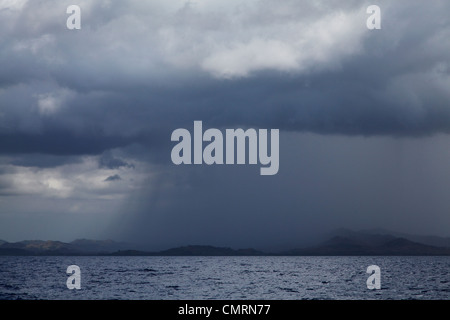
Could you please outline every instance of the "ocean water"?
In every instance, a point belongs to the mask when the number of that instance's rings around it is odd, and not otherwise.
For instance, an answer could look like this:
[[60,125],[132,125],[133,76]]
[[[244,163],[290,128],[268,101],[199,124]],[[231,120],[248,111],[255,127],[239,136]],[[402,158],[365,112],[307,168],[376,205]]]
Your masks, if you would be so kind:
[[[354,299],[372,300],[377,299],[421,299],[430,300],[450,298],[450,257],[0,257],[0,299],[91,300],[115,299],[126,300],[135,300],[236,299],[243,300],[254,299],[277,300],[325,299],[349,300]],[[65,271],[69,265],[79,265],[81,272],[81,290],[68,290],[66,283],[68,276]],[[381,271],[381,290],[369,290],[366,283],[369,276],[366,272],[369,265],[378,265]]]

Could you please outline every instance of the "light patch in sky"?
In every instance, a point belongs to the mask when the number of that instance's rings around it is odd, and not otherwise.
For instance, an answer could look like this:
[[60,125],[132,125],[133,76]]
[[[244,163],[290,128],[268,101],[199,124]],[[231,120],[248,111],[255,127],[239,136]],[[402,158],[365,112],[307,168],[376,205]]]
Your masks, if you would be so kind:
[[0,10],[20,10],[27,4],[28,0],[0,0]]
[[201,63],[203,69],[220,78],[229,78],[249,76],[251,72],[263,70],[292,71],[305,71],[311,68],[319,68],[323,66],[332,66],[345,57],[361,52],[361,42],[366,31],[357,26],[361,23],[361,15],[359,11],[347,13],[340,12],[327,15],[310,25],[305,25],[301,21],[278,26],[270,37],[263,36],[265,30],[254,30],[250,40],[233,39],[229,42],[218,43],[211,54]]
[[[0,176],[3,184],[3,187],[0,193],[6,194],[23,195],[33,195],[40,196],[44,198],[65,198],[88,199],[118,199],[123,197],[137,188],[142,183],[144,179],[148,178],[149,174],[133,168],[122,167],[115,169],[102,169],[98,167],[98,162],[97,157],[85,157],[81,163],[67,164],[52,168],[44,168],[13,166],[7,165],[0,167],[9,172]],[[117,175],[120,172],[121,179],[112,184],[105,183],[104,180],[111,176]]]

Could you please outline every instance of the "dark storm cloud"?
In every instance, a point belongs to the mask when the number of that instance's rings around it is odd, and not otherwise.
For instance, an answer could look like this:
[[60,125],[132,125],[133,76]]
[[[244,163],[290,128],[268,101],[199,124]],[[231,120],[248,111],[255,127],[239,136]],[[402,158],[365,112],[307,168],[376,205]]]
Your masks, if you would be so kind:
[[123,167],[130,168],[134,168],[134,165],[127,162],[121,159],[115,157],[109,152],[105,152],[99,159],[99,167],[101,168],[116,169]]
[[14,157],[8,162],[14,166],[25,167],[30,167],[49,168],[56,167],[65,164],[79,163],[80,161],[79,157],[66,156],[62,156],[46,154],[33,154],[31,157],[29,154],[23,155],[14,155]]
[[22,133],[1,135],[2,147],[3,153],[15,154],[16,153],[42,153],[54,155],[75,155],[98,154],[106,150],[127,145],[130,140],[124,137],[106,136],[99,134],[90,134],[76,135],[65,130],[51,130],[46,132],[37,134],[26,134]]
[[[16,17],[13,11],[3,23],[14,21],[17,27],[3,32],[2,53],[2,84],[0,130],[3,153],[98,154],[106,150],[145,141],[152,131],[164,136],[177,127],[189,126],[193,120],[201,119],[208,125],[220,127],[248,126],[275,127],[285,130],[330,134],[367,135],[418,135],[448,132],[450,128],[449,94],[447,89],[449,82],[448,30],[450,21],[443,13],[449,10],[447,2],[439,1],[431,5],[416,1],[384,5],[382,31],[365,30],[365,7],[352,1],[340,6],[334,3],[319,7],[290,2],[280,6],[271,2],[254,3],[237,18],[248,24],[249,31],[241,36],[221,29],[228,26],[229,14],[224,13],[214,27],[208,14],[187,6],[173,12],[143,5],[142,9],[150,15],[163,12],[168,20],[156,19],[143,25],[143,14],[132,10],[134,2],[118,6],[90,4],[85,7],[84,30],[71,33],[58,25],[64,21],[56,9],[45,12],[29,1]],[[271,63],[257,64],[241,74],[237,68],[249,68],[238,57],[248,51],[268,48],[258,40],[262,36],[273,37],[263,24],[282,30],[286,21],[311,24],[320,19],[325,21],[310,32],[328,32],[340,42],[322,48],[320,36],[315,36],[319,53],[324,55],[323,61],[310,65],[315,59],[312,54],[303,63],[299,55],[286,67],[268,53],[264,58]],[[200,33],[221,35],[224,47],[230,41],[248,46],[241,50],[217,52],[217,43],[204,43]],[[348,13],[348,30],[343,33],[331,32],[334,11]],[[198,56],[190,56],[190,51],[173,54],[164,42],[175,42],[179,47],[195,45],[196,40],[199,47]],[[43,12],[35,32],[27,27],[33,20],[33,13]],[[222,73],[220,62],[224,55],[232,62],[227,73]],[[280,35],[280,52],[303,48],[284,48],[283,41],[295,37],[295,33],[289,37]],[[188,24],[193,29],[186,32],[186,44],[176,33]],[[144,35],[143,30],[135,30],[139,26],[145,28],[146,39],[143,43],[138,37]],[[272,14],[259,4],[279,9]],[[299,36],[309,40],[309,33],[299,30]],[[105,28],[106,23],[112,25],[109,33]],[[343,46],[356,49],[344,51]]]
[[[223,1],[189,3],[166,1],[82,1],[82,30],[67,31],[65,10],[71,1],[46,0],[14,2],[24,4],[0,9],[0,153],[2,157],[0,188],[18,193],[29,191],[26,168],[37,168],[37,188],[46,187],[50,196],[74,196],[72,182],[77,182],[75,190],[84,190],[85,185],[97,186],[90,193],[112,199],[126,187],[130,190],[123,207],[125,223],[118,222],[120,233],[162,246],[188,243],[268,245],[275,239],[294,242],[324,227],[348,225],[354,220],[362,225],[385,221],[395,226],[394,218],[409,211],[415,219],[399,218],[408,226],[426,225],[426,206],[439,202],[433,209],[441,227],[447,225],[446,213],[447,202],[420,195],[449,185],[444,179],[438,183],[420,172],[420,152],[409,152],[411,159],[395,152],[397,139],[420,139],[450,132],[450,25],[448,1],[377,1],[382,10],[382,30],[366,29],[366,9],[373,1]],[[261,127],[281,129],[280,174],[262,181],[255,167],[174,167],[170,161],[171,133],[178,128],[192,129],[194,120],[202,120],[205,128]],[[77,163],[85,155],[95,156],[92,161],[60,171],[60,165]],[[6,172],[11,166],[23,168],[16,175]],[[142,186],[132,179],[149,174]],[[413,183],[400,194],[403,179]],[[431,163],[425,172],[438,176]],[[74,200],[72,211],[85,210]],[[43,212],[47,210],[45,198],[40,198]],[[403,173],[400,160],[410,165]],[[10,201],[9,208],[20,208],[19,204]],[[106,171],[92,179],[96,169]],[[443,162],[437,167],[447,172]],[[416,150],[413,143],[406,149]],[[109,187],[118,189],[109,194]]]
[[111,176],[107,177],[104,181],[106,182],[115,181],[121,180],[121,179],[120,175],[116,175],[118,174]]
[[286,133],[280,137],[280,170],[278,174],[270,177],[258,176],[258,168],[254,166],[168,166],[158,171],[145,188],[127,198],[120,209],[125,213],[116,222],[111,230],[112,234],[145,244],[149,249],[156,250],[189,244],[209,244],[218,246],[255,247],[266,250],[279,250],[307,244],[316,241],[327,231],[342,227],[358,229],[371,229],[379,227],[413,233],[448,235],[450,201],[445,194],[450,187],[448,162],[450,158],[448,137],[445,135],[433,138],[352,137],[329,135]]

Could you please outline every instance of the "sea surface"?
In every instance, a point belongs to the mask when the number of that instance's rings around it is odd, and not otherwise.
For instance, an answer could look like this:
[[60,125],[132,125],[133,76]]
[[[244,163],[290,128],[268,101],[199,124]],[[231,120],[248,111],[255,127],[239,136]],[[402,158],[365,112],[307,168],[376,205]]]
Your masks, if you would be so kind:
[[[421,299],[430,300],[450,298],[450,257],[99,257],[9,257],[1,256],[0,261],[0,299],[91,300],[117,299],[124,300],[134,300],[237,299],[241,300],[258,299],[272,300],[333,299],[341,300],[360,299],[366,300],[381,299]],[[81,271],[81,290],[68,290],[66,283],[69,276],[66,272],[69,265],[78,265]],[[369,265],[378,265],[381,271],[381,290],[371,290],[367,289],[367,280],[370,275],[366,272]]]

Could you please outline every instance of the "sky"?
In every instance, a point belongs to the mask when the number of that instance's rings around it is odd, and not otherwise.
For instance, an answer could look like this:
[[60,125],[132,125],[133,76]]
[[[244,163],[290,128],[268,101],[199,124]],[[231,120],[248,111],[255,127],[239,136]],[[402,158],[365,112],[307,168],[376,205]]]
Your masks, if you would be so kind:
[[[367,229],[382,228],[402,232],[450,236],[450,29],[450,2],[333,0],[167,1],[123,1],[0,0],[0,239],[11,241],[30,239],[70,241],[80,238],[121,240],[142,244],[153,250],[188,244],[265,248],[290,247],[305,243],[319,234],[335,228]],[[180,127],[192,131],[195,121],[202,121],[204,129],[280,129],[279,173],[261,177],[258,165],[173,165],[171,133]],[[66,7],[75,4],[81,8],[81,30],[68,30]],[[381,29],[369,30],[366,25],[370,4],[381,8]]]

